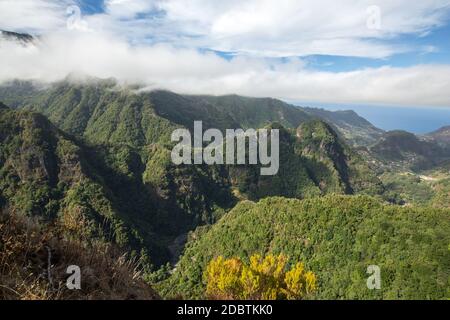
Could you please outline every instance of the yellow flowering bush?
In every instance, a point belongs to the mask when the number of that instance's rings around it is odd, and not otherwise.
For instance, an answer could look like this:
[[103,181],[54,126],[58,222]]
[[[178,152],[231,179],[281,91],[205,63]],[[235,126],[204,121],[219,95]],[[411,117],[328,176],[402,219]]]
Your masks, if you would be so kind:
[[251,256],[249,265],[247,265],[238,258],[225,259],[224,257],[220,256],[210,261],[205,271],[204,276],[206,283],[206,296],[211,299],[240,300],[238,299],[251,300],[269,300],[286,299],[295,300],[302,299],[316,290],[316,276],[311,271],[306,271],[302,263],[297,263],[291,270],[287,270],[287,265],[288,259],[285,255],[281,254],[277,256],[271,255],[264,256],[256,255]]

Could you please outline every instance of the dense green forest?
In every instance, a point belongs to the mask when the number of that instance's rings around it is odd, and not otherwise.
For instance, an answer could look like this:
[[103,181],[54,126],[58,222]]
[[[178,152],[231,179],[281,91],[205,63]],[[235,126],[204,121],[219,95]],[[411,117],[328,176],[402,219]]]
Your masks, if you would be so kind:
[[436,142],[432,141],[421,140],[415,135],[411,133],[403,131],[392,131],[384,134],[380,140],[369,148],[376,158],[387,163],[395,163],[397,168],[406,170],[409,169],[416,171],[430,169],[440,164],[449,158],[450,154],[450,149],[442,146]]
[[87,146],[53,126],[44,116],[26,111],[14,111],[5,109],[0,112],[0,198],[2,206],[50,221],[58,220],[62,223],[80,222],[74,224],[75,232],[84,239],[98,238],[116,243],[125,248],[130,248],[139,256],[145,259],[148,266],[161,264],[170,260],[171,256],[168,246],[174,238],[202,224],[215,222],[216,210],[230,207],[234,202],[225,177],[218,168],[200,167],[173,168],[167,150],[157,145],[137,150],[125,145],[92,147]]
[[91,142],[84,142],[59,130],[43,116],[33,112],[2,109],[0,128],[2,144],[0,151],[1,197],[3,205],[12,207],[27,214],[38,215],[48,220],[61,219],[86,220],[86,227],[80,224],[79,231],[89,237],[112,240],[124,247],[131,247],[137,255],[145,257],[150,265],[160,265],[172,259],[169,247],[175,239],[201,225],[214,223],[241,198],[256,200],[267,196],[280,195],[301,198],[321,195],[328,193],[381,192],[381,184],[360,158],[341,142],[331,128],[323,122],[315,121],[303,124],[296,132],[305,136],[301,140],[292,133],[282,127],[281,150],[281,170],[275,177],[260,177],[258,168],[253,166],[175,166],[171,163],[169,147],[159,142],[140,147],[119,143],[108,143],[96,145]]
[[[290,262],[303,261],[308,270],[312,270],[318,278],[318,289],[314,299],[440,299],[450,297],[450,249],[450,210],[428,208],[424,207],[408,208],[384,204],[373,198],[365,196],[332,196],[303,200],[281,198],[267,198],[257,203],[247,201],[241,203],[223,217],[216,225],[198,230],[190,236],[191,240],[173,275],[159,286],[160,292],[170,297],[181,294],[188,298],[201,298],[204,293],[203,270],[210,260],[220,255],[227,258],[236,256],[246,261],[254,254],[285,254],[291,258]],[[366,283],[368,265],[377,265],[381,268],[382,280],[381,290],[368,290]]]
[[[31,219],[38,229],[64,238],[71,245],[95,252],[104,245],[126,253],[144,279],[166,297],[202,298],[205,293],[204,271],[208,263],[220,255],[247,263],[250,256],[271,254],[289,256],[288,268],[300,261],[317,276],[317,290],[307,298],[318,299],[441,299],[450,297],[450,225],[450,177],[448,164],[449,154],[445,142],[445,130],[435,134],[439,141],[430,136],[423,138],[404,132],[383,132],[352,112],[333,112],[317,109],[296,107],[275,99],[259,99],[234,96],[187,96],[164,91],[140,92],[138,87],[119,88],[115,80],[90,80],[84,84],[65,81],[44,88],[28,82],[13,82],[0,89],[0,116],[0,206],[6,227],[23,233],[20,224],[7,218]],[[178,128],[192,129],[195,120],[203,120],[204,129],[253,128],[279,129],[280,135],[280,169],[276,176],[260,176],[260,165],[217,165],[175,166],[171,160],[171,133]],[[381,291],[369,291],[366,286],[366,267],[372,264],[381,266],[383,283]]]
[[286,128],[295,129],[302,123],[315,119],[321,119],[332,125],[334,130],[351,144],[360,145],[367,145],[376,141],[383,132],[353,112],[331,112],[318,109],[297,107],[275,99],[267,98],[250,98],[233,95],[220,97],[181,95],[166,91],[138,92],[138,87],[121,87],[113,80],[90,79],[83,83],[64,81],[44,87],[25,81],[16,81],[0,86],[0,100],[11,107],[31,109],[42,113],[62,129],[72,134],[84,137],[94,142],[123,142],[135,145],[168,140],[168,134],[175,124],[192,129],[193,121],[202,120],[205,128],[227,129],[232,128],[260,128],[274,122],[280,123]]

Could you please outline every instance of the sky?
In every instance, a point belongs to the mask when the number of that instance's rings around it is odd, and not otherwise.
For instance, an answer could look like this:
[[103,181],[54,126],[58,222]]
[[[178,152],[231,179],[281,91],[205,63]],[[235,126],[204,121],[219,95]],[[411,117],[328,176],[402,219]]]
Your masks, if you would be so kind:
[[198,0],[0,0],[0,29],[38,35],[39,39],[32,47],[6,41],[0,42],[0,83],[18,78],[48,82],[64,79],[68,75],[87,75],[104,78],[114,77],[124,84],[138,83],[147,89],[168,89],[179,93],[200,94],[237,94],[261,97],[268,96],[303,103],[354,105],[385,105],[407,108],[450,108],[450,0],[411,1],[407,0],[230,0],[226,1]]

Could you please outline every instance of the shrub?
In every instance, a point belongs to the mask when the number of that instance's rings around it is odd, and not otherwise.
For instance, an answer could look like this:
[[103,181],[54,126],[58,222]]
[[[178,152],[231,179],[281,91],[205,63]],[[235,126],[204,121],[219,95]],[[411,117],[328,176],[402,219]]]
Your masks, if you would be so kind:
[[251,256],[249,265],[247,265],[238,258],[226,259],[220,256],[212,260],[207,267],[204,276],[207,283],[206,292],[206,296],[211,299],[216,299],[235,300],[239,299],[250,300],[281,300],[285,299],[296,300],[302,299],[306,297],[316,289],[316,276],[311,272],[306,272],[302,263],[298,263],[289,271],[287,271],[287,263],[288,259],[285,255],[281,254],[277,256],[271,255],[264,257],[256,254]]

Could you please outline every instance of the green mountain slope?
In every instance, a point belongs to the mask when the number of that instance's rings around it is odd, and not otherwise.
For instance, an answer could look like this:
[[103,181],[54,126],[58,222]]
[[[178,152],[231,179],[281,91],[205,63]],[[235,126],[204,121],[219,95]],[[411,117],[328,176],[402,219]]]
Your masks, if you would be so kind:
[[[287,129],[282,134],[280,172],[276,177],[260,177],[258,166],[236,167],[228,168],[230,182],[245,198],[258,199],[267,196],[280,195],[300,198],[333,192],[342,193],[351,193],[371,189],[370,193],[379,193],[378,183],[362,160],[334,133],[334,129],[329,126],[321,126],[320,121],[310,122],[314,117],[298,108],[274,99],[259,99],[234,96],[213,97],[209,96],[184,96],[165,91],[156,91],[138,94],[130,89],[118,88],[114,81],[91,79],[90,82],[78,85],[65,81],[44,90],[30,91],[25,90],[27,84],[17,83],[11,85],[12,89],[0,89],[0,96],[10,97],[16,93],[18,100],[22,99],[21,107],[43,113],[60,128],[95,145],[125,145],[142,150],[157,142],[161,147],[151,148],[162,152],[166,155],[160,159],[161,170],[158,171],[163,181],[169,175],[166,168],[170,168],[168,153],[170,147],[169,138],[172,131],[177,128],[184,127],[192,129],[195,120],[202,120],[204,128],[214,127],[224,130],[230,128],[259,128],[269,125],[275,121]],[[309,134],[295,137],[297,126],[309,123]],[[316,126],[318,131],[326,132],[323,137],[319,135],[312,139]],[[175,199],[171,198],[169,202],[173,203]]]
[[225,97],[185,96],[165,91],[156,91],[138,94],[131,89],[118,88],[113,80],[102,80],[92,79],[86,83],[79,84],[63,81],[43,90],[35,87],[30,90],[30,83],[16,82],[0,87],[0,99],[12,106],[36,111],[48,116],[50,120],[63,130],[94,143],[125,143],[135,146],[141,146],[160,141],[167,142],[171,132],[178,127],[193,128],[194,121],[203,121],[204,128],[217,128],[221,130],[236,128],[260,128],[276,121],[289,128],[295,128],[303,122],[312,118],[299,109],[274,99],[254,99],[235,96]]
[[72,224],[74,234],[87,239],[95,238],[110,242],[139,251],[151,249],[161,255],[163,250],[157,246],[152,229],[145,223],[135,216],[122,214],[118,207],[114,193],[104,183],[103,178],[87,158],[83,147],[68,136],[54,127],[44,116],[23,111],[0,111],[0,118],[0,196],[3,206],[9,207],[13,210],[40,217],[48,221],[57,221],[62,224]]
[[259,176],[259,166],[238,166],[229,168],[231,180],[241,194],[245,194],[245,199],[256,200],[269,196],[282,196],[296,198],[314,197],[330,193],[347,194],[361,193],[380,194],[384,191],[381,183],[373,173],[370,168],[361,157],[343,142],[329,125],[319,120],[312,120],[304,123],[298,127],[296,131],[286,129],[278,124],[273,124],[269,127],[280,129],[280,166],[278,174],[274,176]]
[[[177,262],[189,232],[196,230],[173,276],[160,285],[165,294],[199,298],[203,291],[201,275],[205,264],[217,254],[246,257],[254,253],[281,252],[306,263],[308,268],[317,274],[321,285],[317,298],[441,298],[448,294],[448,211],[428,208],[404,208],[384,205],[377,200],[357,194],[381,195],[385,190],[370,165],[344,141],[343,134],[336,132],[336,125],[274,99],[256,99],[233,96],[219,97],[185,96],[163,91],[138,93],[132,88],[119,88],[113,80],[94,80],[81,84],[63,82],[42,89],[22,81],[0,89],[0,96],[16,109],[0,104],[0,207],[64,227],[66,237],[79,238],[85,243],[98,242],[111,243],[137,257],[145,271],[152,271],[164,264]],[[264,128],[280,130],[280,170],[276,176],[261,176],[259,165],[176,166],[172,164],[170,135],[174,129],[185,127],[191,129],[195,120],[204,120],[204,128]],[[409,161],[410,152],[427,159],[442,149],[404,133],[389,133],[370,150],[380,156],[380,161]],[[377,264],[384,270],[383,291],[367,292],[365,270],[369,264]],[[167,266],[159,273],[147,274],[153,281],[167,276]],[[436,194],[436,203],[445,203],[446,187]],[[288,200],[275,195],[306,200]]]
[[309,114],[324,120],[334,127],[346,140],[356,146],[366,146],[374,143],[383,136],[384,131],[378,128],[377,128],[368,121],[360,116],[355,112],[350,110],[346,111],[331,111],[315,108],[301,108]]
[[411,133],[403,131],[392,131],[386,133],[377,143],[370,147],[371,153],[379,160],[385,163],[404,168],[409,168],[414,170],[427,169],[432,167],[450,158],[450,152],[432,141],[420,140],[418,137]]
[[445,148],[450,148],[450,126],[446,126],[424,136],[426,138],[436,142]]
[[405,205],[425,205],[444,208],[450,208],[450,161],[432,169],[418,172],[395,172],[390,171],[386,172],[380,177],[386,189],[385,197],[394,203]]
[[13,85],[11,90],[7,90],[5,102],[10,102],[15,106],[30,110],[39,112],[45,115],[62,130],[95,144],[126,144],[132,146],[141,146],[160,141],[168,141],[175,126],[168,121],[156,115],[148,98],[135,94],[130,90],[117,90],[114,81],[103,80],[105,81],[95,81],[87,85],[79,85],[63,82],[44,90],[27,91],[27,84]]
[[233,95],[221,97],[180,95],[166,91],[136,92],[133,87],[127,89],[117,86],[114,80],[85,79],[82,83],[70,79],[46,87],[28,82],[16,81],[0,86],[0,100],[13,107],[26,108],[43,113],[62,129],[72,134],[85,137],[97,143],[114,142],[132,143],[134,146],[154,142],[156,136],[166,139],[170,124],[191,128],[195,120],[203,120],[205,128],[214,128],[223,129],[240,127],[245,128],[260,128],[275,122],[282,124],[286,128],[296,129],[301,123],[318,118],[329,122],[342,137],[353,144],[366,144],[375,140],[380,134],[380,130],[352,112],[330,112],[318,109],[302,108],[287,104],[279,100],[267,98],[250,98]]
[[139,150],[124,145],[95,147],[85,146],[52,125],[44,116],[24,111],[0,110],[0,205],[10,207],[15,210],[62,223],[75,223],[74,232],[87,239],[97,238],[129,249],[153,264],[159,265],[172,259],[169,246],[176,237],[202,224],[215,222],[217,209],[234,204],[225,178],[218,169],[206,167],[174,167],[167,158],[168,150],[155,144]]
[[[180,294],[190,298],[201,298],[204,291],[202,274],[208,261],[218,256],[233,257],[237,256],[247,261],[252,254],[284,253],[291,258],[290,262],[303,261],[307,269],[312,271],[318,276],[319,286],[316,298],[322,299],[440,299],[449,297],[450,253],[448,246],[450,239],[450,211],[427,208],[403,208],[396,206],[384,205],[373,198],[362,196],[327,196],[303,201],[280,198],[268,198],[256,203],[246,201],[239,204],[215,225],[207,229],[201,228],[191,235],[187,248],[174,273],[169,279],[159,285],[161,292],[168,296]],[[369,291],[365,283],[368,277],[366,270],[369,265],[377,265],[381,268],[382,290]]]
[[[95,93],[96,87],[61,87],[50,96],[39,97],[48,101],[37,108],[51,113],[54,122],[88,143],[81,142],[53,126],[44,116],[24,111],[2,111],[1,125],[3,144],[0,163],[4,177],[0,190],[4,204],[12,205],[25,212],[53,218],[63,216],[67,207],[72,212],[80,206],[88,212],[87,216],[98,224],[105,216],[113,221],[113,225],[98,229],[96,224],[92,234],[107,237],[114,235],[114,241],[138,251],[146,250],[142,256],[149,256],[152,263],[159,265],[168,261],[176,261],[179,248],[172,251],[173,246],[183,235],[201,225],[213,223],[236,203],[236,197],[255,200],[270,196],[282,196],[302,198],[334,193],[346,194],[361,193],[378,194],[382,192],[382,186],[366,164],[337,135],[329,125],[320,121],[305,122],[295,131],[276,125],[281,132],[280,169],[276,176],[260,176],[259,166],[174,166],[170,157],[171,144],[167,141],[172,129],[182,125],[160,117],[150,106],[154,102],[140,103],[146,98],[125,92],[107,91],[99,98]],[[81,91],[82,102],[76,102]],[[156,92],[166,98],[167,92]],[[88,99],[91,93],[96,98]],[[157,125],[163,123],[165,129]]]
[[43,90],[47,87],[36,84],[31,81],[25,81],[16,80],[8,82],[2,83],[0,86],[0,100],[7,105],[12,108],[19,108],[26,104],[26,100],[31,100],[34,96],[38,94],[39,90]]
[[228,114],[243,128],[260,128],[275,122],[279,123],[286,128],[295,128],[304,122],[313,118],[300,109],[276,99],[266,98],[251,98],[234,95],[228,96],[192,96],[192,98],[209,103],[219,109],[224,111]]

